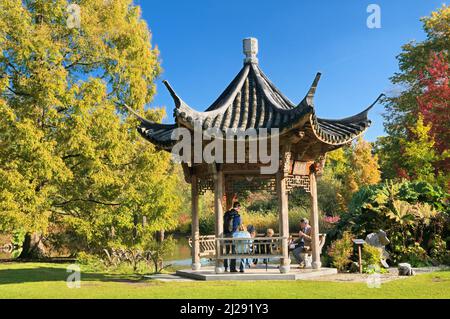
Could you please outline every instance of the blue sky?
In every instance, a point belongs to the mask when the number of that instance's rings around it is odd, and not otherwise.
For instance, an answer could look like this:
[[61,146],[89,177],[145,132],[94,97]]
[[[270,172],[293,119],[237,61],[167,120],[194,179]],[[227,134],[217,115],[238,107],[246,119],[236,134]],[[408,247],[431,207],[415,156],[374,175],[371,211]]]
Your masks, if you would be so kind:
[[[161,81],[167,79],[184,101],[201,112],[214,101],[239,71],[243,64],[242,39],[251,36],[259,39],[259,64],[266,74],[292,102],[299,102],[305,94],[317,71],[323,72],[315,98],[316,115],[326,118],[340,118],[355,114],[371,104],[380,93],[393,90],[388,78],[398,70],[397,56],[401,51],[401,46],[411,40],[422,41],[425,37],[419,17],[427,16],[446,1],[422,0],[376,0],[314,1],[220,0],[160,1],[134,0],[142,7],[142,14],[153,34],[152,43],[160,49],[163,72],[157,83],[157,94],[149,107],[166,106],[167,116],[163,122],[172,123],[173,102]],[[369,114],[372,124],[365,136],[372,141],[384,133],[382,119],[383,106],[379,104]],[[378,4],[381,9],[381,29],[370,29],[365,25],[369,14],[366,10],[370,3]]]

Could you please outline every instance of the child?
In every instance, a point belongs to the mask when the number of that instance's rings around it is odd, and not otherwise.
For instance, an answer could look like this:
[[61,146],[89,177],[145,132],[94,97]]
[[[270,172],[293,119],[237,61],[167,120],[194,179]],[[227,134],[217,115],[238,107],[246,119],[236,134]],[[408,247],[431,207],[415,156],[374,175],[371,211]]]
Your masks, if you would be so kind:
[[[248,254],[250,251],[251,240],[239,240],[240,241],[236,241],[236,253],[239,254]],[[251,237],[250,233],[246,229],[245,225],[241,224],[239,227],[237,232],[233,233],[233,238],[248,238],[250,239]],[[242,273],[244,272],[245,264],[245,259],[241,257],[240,262],[240,272]]]

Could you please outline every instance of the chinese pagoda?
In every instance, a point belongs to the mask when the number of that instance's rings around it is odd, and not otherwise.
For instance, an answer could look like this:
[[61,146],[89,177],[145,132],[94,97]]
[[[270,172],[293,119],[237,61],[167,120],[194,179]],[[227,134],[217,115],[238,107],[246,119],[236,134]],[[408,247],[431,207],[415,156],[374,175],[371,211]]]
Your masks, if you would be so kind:
[[[174,117],[174,124],[165,124],[155,123],[139,117],[140,123],[138,130],[142,136],[160,149],[170,152],[179,140],[173,138],[176,128],[185,128],[193,133],[197,124],[205,132],[209,129],[215,129],[225,133],[228,129],[260,131],[264,129],[268,131],[267,140],[277,139],[277,154],[277,171],[270,174],[262,174],[260,169],[268,164],[253,160],[246,154],[244,162],[212,162],[188,160],[181,163],[186,182],[191,184],[192,200],[192,270],[200,270],[201,243],[199,231],[199,196],[207,190],[214,191],[215,220],[216,224],[213,249],[215,254],[215,273],[223,272],[223,259],[228,258],[239,258],[244,256],[233,254],[227,254],[223,248],[227,241],[223,236],[223,213],[231,207],[233,199],[243,191],[252,191],[263,190],[276,194],[278,199],[279,225],[277,241],[277,249],[272,253],[280,258],[280,273],[290,272],[290,261],[288,247],[289,232],[288,215],[288,194],[293,188],[300,187],[310,194],[311,204],[310,223],[312,227],[312,268],[317,269],[321,268],[319,242],[319,216],[317,198],[316,176],[321,174],[326,153],[350,143],[368,129],[371,123],[367,114],[381,96],[370,106],[358,114],[338,120],[324,119],[315,116],[314,97],[321,74],[317,73],[305,97],[296,105],[282,94],[263,72],[258,63],[258,46],[256,38],[246,38],[242,41],[245,57],[243,67],[219,97],[203,112],[196,110],[188,105],[175,91],[167,81],[163,81],[175,102]],[[200,151],[204,150],[211,141],[211,139],[202,142]],[[250,140],[245,142],[245,150],[249,149]]]

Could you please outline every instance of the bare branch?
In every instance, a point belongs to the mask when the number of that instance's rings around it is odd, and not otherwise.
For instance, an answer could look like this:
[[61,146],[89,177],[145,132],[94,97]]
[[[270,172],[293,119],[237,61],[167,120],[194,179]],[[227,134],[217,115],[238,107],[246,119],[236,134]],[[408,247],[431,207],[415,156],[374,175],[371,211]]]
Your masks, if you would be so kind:
[[97,204],[108,206],[119,206],[122,204],[118,203],[108,203],[100,201],[93,199],[72,199],[61,203],[57,203],[53,205],[55,206],[58,207],[61,207],[69,204],[73,202],[79,201],[86,202],[91,202]]
[[14,94],[20,96],[25,96],[30,97],[33,95],[23,92],[19,92],[14,90],[8,86],[6,88]]
[[70,154],[62,157],[63,160],[70,158],[77,157],[81,156],[83,154],[79,153],[81,154]]

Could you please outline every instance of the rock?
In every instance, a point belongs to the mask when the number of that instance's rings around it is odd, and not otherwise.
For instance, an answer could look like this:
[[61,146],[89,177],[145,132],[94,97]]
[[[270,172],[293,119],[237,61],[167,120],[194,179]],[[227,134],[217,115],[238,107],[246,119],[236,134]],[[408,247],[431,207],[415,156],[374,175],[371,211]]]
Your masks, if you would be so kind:
[[415,275],[415,273],[410,264],[408,263],[400,263],[398,266],[399,277],[400,276],[411,276]]

